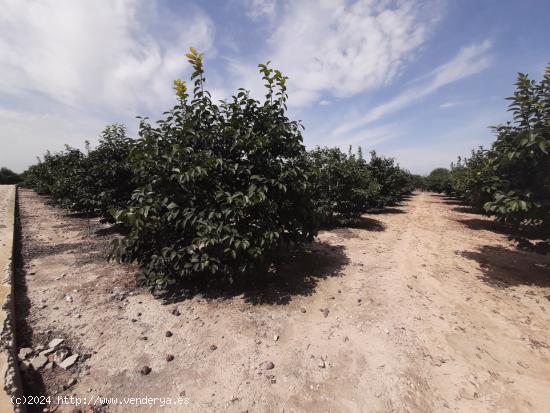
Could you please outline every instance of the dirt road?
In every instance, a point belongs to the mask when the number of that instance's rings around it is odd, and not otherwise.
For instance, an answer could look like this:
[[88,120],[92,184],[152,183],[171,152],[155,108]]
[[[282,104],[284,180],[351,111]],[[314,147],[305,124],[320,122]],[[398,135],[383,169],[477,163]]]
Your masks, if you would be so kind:
[[[323,231],[312,248],[279,271],[280,277],[270,280],[264,288],[235,289],[229,293],[206,291],[191,298],[171,297],[170,304],[133,285],[133,268],[104,263],[103,254],[113,235],[109,229],[94,221],[88,238],[85,220],[44,205],[43,199],[28,191],[20,191],[22,255],[20,264],[19,329],[25,333],[21,346],[37,347],[56,337],[63,338],[69,351],[80,355],[79,361],[67,370],[46,367],[30,377],[29,392],[43,392],[53,396],[52,404],[56,405],[58,395],[115,398],[102,408],[108,412],[161,411],[144,405],[126,405],[122,397],[183,397],[186,404],[161,410],[179,412],[229,411],[234,412],[369,412],[408,411],[545,412],[550,404],[550,258],[516,250],[498,225],[436,194],[418,193],[399,207],[366,216],[361,227]],[[71,411],[76,406],[62,405],[57,411]],[[146,376],[139,372],[145,365],[152,370]]]

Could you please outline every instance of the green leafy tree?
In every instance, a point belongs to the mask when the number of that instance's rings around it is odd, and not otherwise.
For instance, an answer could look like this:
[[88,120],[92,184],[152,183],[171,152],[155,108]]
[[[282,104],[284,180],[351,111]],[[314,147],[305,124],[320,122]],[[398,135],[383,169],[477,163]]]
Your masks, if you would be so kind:
[[412,190],[418,189],[419,190],[425,190],[426,188],[426,181],[424,176],[417,174],[411,174],[410,177],[410,187],[408,187]]
[[86,144],[87,152],[84,153],[77,149],[66,146],[64,150],[53,154],[48,152],[40,159],[24,173],[25,184],[35,189],[38,193],[48,195],[53,204],[67,209],[71,211],[97,216],[113,221],[109,210],[115,207],[122,207],[128,204],[132,192],[135,187],[129,161],[129,155],[134,142],[127,136],[123,125],[114,124],[107,127],[103,132],[97,148],[91,150],[88,143]]
[[5,167],[1,167],[0,170],[0,184],[3,185],[9,185],[18,183],[22,181],[22,179],[20,175]]
[[440,193],[448,193],[452,192],[452,189],[450,177],[450,173],[449,169],[443,168],[436,168],[430,172],[430,173],[426,178],[426,185],[428,190]]
[[481,147],[471,153],[471,157],[463,159],[459,158],[457,164],[452,164],[449,174],[450,187],[447,191],[448,194],[459,198],[479,211],[483,211],[484,204],[490,200],[491,196],[488,187],[494,180],[494,173],[489,161],[489,152]]
[[109,221],[114,221],[110,210],[114,208],[122,208],[128,205],[133,191],[136,187],[130,163],[130,155],[135,141],[127,136],[125,126],[118,124],[113,124],[106,127],[102,133],[97,148],[89,150],[80,167],[81,175],[77,177],[81,189],[73,200],[71,209],[81,212],[85,212],[102,217]]
[[348,155],[337,148],[318,148],[309,152],[310,165],[313,171],[312,187],[315,210],[320,222],[324,225],[332,225],[346,223],[358,217],[368,210],[378,206],[378,201],[380,186],[369,170],[368,165],[362,157],[361,151],[357,156],[351,153],[351,148]]
[[129,226],[131,230],[128,236],[116,241],[111,257],[123,262],[138,262],[141,280],[149,285],[164,286],[193,275],[226,277],[231,280],[242,274],[249,274],[273,261],[282,247],[295,246],[311,241],[316,232],[310,197],[310,179],[306,154],[301,135],[301,125],[286,116],[286,76],[264,64],[259,66],[266,88],[266,100],[260,102],[250,97],[249,93],[241,88],[229,102],[213,103],[206,89],[202,55],[192,48],[187,56],[192,67],[193,91],[189,101],[186,84],[178,79],[173,85],[179,102],[155,127],[142,118],[136,146],[132,153],[132,169],[140,185],[134,193],[129,207],[113,211],[117,220]]
[[380,189],[377,199],[377,207],[381,208],[388,205],[392,205],[400,201],[405,194],[409,193],[415,189],[414,181],[410,173],[400,168],[393,158],[389,158],[378,155],[375,151],[371,151],[371,159],[368,165],[368,168],[372,176],[379,185]]
[[30,167],[24,172],[25,184],[31,187],[41,194],[49,195],[52,203],[58,206],[69,209],[73,206],[75,199],[78,199],[83,190],[81,183],[83,160],[85,156],[80,150],[67,146],[66,145],[64,150],[56,153],[47,152],[42,159],[38,159],[38,163]]
[[510,225],[520,240],[523,229],[538,234],[542,240],[550,241],[550,65],[540,83],[530,79],[527,75],[520,73],[516,83],[516,90],[510,101],[509,111],[513,113],[513,121],[493,127],[497,138],[488,151],[482,148],[472,152],[472,157],[451,166],[449,192],[475,207]]
[[530,227],[540,231],[546,239],[550,239],[550,69],[549,65],[541,82],[532,81],[526,74],[519,74],[514,95],[509,98],[513,121],[507,124],[494,127],[497,137],[489,154],[489,161],[495,177],[488,187],[492,199],[483,205],[487,211],[495,215],[498,219],[517,227]]

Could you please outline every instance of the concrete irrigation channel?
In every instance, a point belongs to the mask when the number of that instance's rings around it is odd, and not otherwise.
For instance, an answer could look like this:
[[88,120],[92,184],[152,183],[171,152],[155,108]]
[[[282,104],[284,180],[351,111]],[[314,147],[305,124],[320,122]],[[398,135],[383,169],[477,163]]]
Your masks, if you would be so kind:
[[0,185],[0,268],[2,275],[0,286],[0,321],[2,328],[0,339],[0,382],[1,386],[0,397],[0,412],[23,412],[25,407],[12,403],[23,394],[22,393],[16,355],[16,345],[14,325],[14,310],[12,286],[13,282],[13,252],[16,205],[16,198],[17,194],[15,185]]

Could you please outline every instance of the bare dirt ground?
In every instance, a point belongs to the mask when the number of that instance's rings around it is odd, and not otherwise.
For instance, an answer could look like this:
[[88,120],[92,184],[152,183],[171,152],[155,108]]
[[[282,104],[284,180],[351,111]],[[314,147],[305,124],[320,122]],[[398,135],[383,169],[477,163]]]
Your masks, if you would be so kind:
[[[85,218],[71,216],[44,204],[44,199],[27,190],[20,190],[18,330],[21,348],[45,345],[51,338],[62,337],[69,351],[80,355],[78,363],[66,370],[56,365],[26,372],[28,392],[52,395],[52,409],[56,408],[58,394],[85,397],[132,397],[186,397],[187,405],[168,408],[108,404],[100,411],[241,412],[449,412],[545,412],[550,407],[550,257],[517,250],[496,223],[436,194],[418,193],[400,206],[366,216],[360,228],[347,228],[321,232],[318,243],[280,270],[280,281],[270,280],[265,288],[222,292],[208,291],[190,298],[174,297],[168,302],[134,286],[133,268],[103,261],[112,232],[108,227],[93,221],[89,237]],[[75,405],[60,405],[56,412],[74,411]],[[139,372],[145,365],[152,370],[145,376]]]

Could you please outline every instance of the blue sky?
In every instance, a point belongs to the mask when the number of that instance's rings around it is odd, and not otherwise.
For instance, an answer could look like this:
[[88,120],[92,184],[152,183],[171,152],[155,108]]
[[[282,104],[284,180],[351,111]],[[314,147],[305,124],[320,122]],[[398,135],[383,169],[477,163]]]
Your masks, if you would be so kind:
[[0,0],[0,164],[21,172],[46,150],[61,150],[65,144],[82,148],[85,138],[93,143],[105,125],[116,121],[126,124],[131,135],[136,136],[137,115],[149,116],[153,121],[173,105],[172,79],[189,77],[190,70],[183,55],[190,45],[205,53],[208,86],[216,99],[230,96],[238,87],[245,87],[260,99],[263,95],[256,64],[269,60],[289,77],[289,109],[292,118],[301,119],[305,127],[304,139],[307,146],[361,146],[395,158],[402,166],[420,174],[449,163],[479,145],[489,146],[494,136],[487,127],[508,120],[506,97],[512,95],[516,72],[525,72],[539,79],[550,60],[550,1],[538,0],[513,1],[499,0],[429,0],[425,1],[347,0],[302,1],[282,0],[175,1],[161,0],[44,0],[40,1]]

